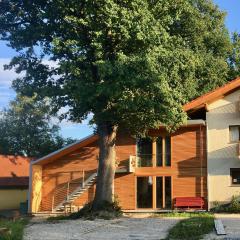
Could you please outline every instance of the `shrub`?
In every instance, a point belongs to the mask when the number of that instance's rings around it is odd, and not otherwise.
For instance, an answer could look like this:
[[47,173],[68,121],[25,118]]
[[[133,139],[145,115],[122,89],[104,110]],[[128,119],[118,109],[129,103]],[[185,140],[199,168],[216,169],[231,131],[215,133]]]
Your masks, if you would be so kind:
[[230,204],[227,208],[228,212],[235,213],[240,213],[240,207],[239,196],[234,195],[234,197],[233,195],[230,203]]
[[213,212],[223,212],[236,213],[240,213],[240,196],[238,195],[234,195],[234,197],[233,195],[230,203],[221,205],[218,201],[216,201],[212,204],[215,206],[211,209]]

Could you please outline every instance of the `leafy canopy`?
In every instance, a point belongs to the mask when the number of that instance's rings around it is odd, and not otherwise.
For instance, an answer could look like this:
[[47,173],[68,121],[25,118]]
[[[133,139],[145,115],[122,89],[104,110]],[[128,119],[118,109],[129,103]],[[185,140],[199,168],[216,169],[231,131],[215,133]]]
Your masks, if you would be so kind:
[[61,148],[68,143],[73,141],[70,139],[63,139],[59,134],[59,127],[55,124],[51,124],[51,119],[50,109],[49,105],[47,101],[36,101],[36,96],[32,97],[28,97],[18,96],[16,100],[11,102],[10,108],[0,112],[0,154],[21,155],[25,155],[33,157],[39,157],[47,154]]
[[19,93],[32,96],[36,91],[39,97],[51,97],[53,106],[57,109],[68,106],[70,110],[65,116],[76,122],[81,122],[89,113],[93,113],[92,123],[98,124],[105,123],[123,125],[134,133],[144,133],[147,129],[158,127],[161,123],[171,128],[176,127],[186,119],[186,115],[182,111],[182,104],[191,99],[222,84],[229,78],[229,57],[233,50],[230,38],[224,24],[225,15],[209,0],[89,0],[34,0],[30,1],[2,0],[0,4],[0,27],[1,39],[9,41],[11,46],[19,51],[19,55],[14,58],[8,68],[15,67],[17,72],[26,71],[26,76],[14,82],[14,87]]

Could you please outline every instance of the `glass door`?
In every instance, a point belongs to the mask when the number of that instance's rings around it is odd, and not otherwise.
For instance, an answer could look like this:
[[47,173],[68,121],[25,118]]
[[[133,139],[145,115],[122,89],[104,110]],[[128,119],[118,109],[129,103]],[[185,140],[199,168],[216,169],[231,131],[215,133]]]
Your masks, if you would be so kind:
[[143,208],[162,209],[171,209],[172,207],[172,180],[170,176],[148,176],[146,177],[137,177],[137,208]]
[[137,177],[137,208],[153,208],[153,177],[149,176],[150,177]]

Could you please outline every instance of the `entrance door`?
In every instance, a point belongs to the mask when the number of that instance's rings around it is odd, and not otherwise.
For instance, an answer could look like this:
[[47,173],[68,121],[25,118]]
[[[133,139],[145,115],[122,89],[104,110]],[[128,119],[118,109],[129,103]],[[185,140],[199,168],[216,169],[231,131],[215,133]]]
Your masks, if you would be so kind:
[[145,177],[137,177],[137,205],[136,203],[137,208],[142,208],[161,209],[171,209],[172,207],[172,184],[171,177],[169,176],[149,176]]

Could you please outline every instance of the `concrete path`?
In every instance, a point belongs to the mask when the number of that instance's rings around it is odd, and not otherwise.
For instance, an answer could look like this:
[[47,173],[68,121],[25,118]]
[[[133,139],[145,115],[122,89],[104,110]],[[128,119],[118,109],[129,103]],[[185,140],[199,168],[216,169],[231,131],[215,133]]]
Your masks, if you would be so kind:
[[45,221],[35,221],[29,224],[27,228],[25,229],[24,240],[97,240],[110,240],[114,239],[119,240],[142,240],[146,239],[151,240],[157,240],[164,239],[167,235],[169,229],[177,223],[180,219],[158,218],[119,218],[121,219],[109,220],[97,220],[93,221],[75,220],[60,221],[56,223],[49,223]]
[[224,236],[217,236],[215,232],[211,232],[213,233],[207,235],[204,239],[209,240],[217,239],[232,240],[240,240],[240,214],[215,214],[215,218],[217,219],[221,219],[225,229],[226,235]]

